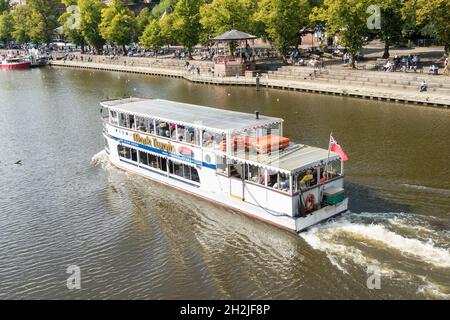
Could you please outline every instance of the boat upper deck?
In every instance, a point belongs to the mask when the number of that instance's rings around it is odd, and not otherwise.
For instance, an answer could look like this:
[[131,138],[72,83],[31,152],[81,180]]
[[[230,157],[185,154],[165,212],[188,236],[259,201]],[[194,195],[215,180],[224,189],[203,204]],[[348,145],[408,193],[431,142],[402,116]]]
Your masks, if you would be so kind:
[[[185,126],[189,126],[212,131],[219,132],[220,136],[215,150],[221,152],[223,147],[221,143],[224,138],[221,134],[230,134],[230,138],[235,133],[242,134],[243,130],[272,125],[276,124],[281,126],[283,120],[280,118],[261,116],[257,119],[254,114],[243,113],[201,106],[158,99],[128,98],[102,102],[101,105],[118,113],[125,113],[136,116],[150,118]],[[289,143],[285,148],[281,148],[268,152],[257,152],[252,148],[244,147],[245,143],[239,148],[235,148],[227,153],[228,157],[238,162],[243,161],[252,165],[286,173],[293,173],[307,169],[313,166],[322,165],[327,162],[339,159],[339,155],[326,149],[319,148],[302,144]],[[200,141],[198,145],[208,149],[212,145],[206,145]],[[209,138],[205,140],[209,143]]]
[[256,127],[270,125],[284,122],[282,118],[269,117],[260,115],[258,119],[252,114],[232,111],[190,104],[158,99],[129,98],[127,99],[114,100],[102,102],[102,105],[112,110],[132,114],[139,116],[156,118],[161,120],[173,122],[183,125],[187,125],[225,133],[230,133]]
[[299,144],[296,144],[288,148],[279,152],[275,152],[268,154],[261,154],[243,152],[234,157],[237,159],[244,159],[256,166],[279,169],[281,171],[287,173],[291,173],[303,170],[318,165],[324,164],[328,161],[332,161],[340,159],[339,155],[337,153],[333,152],[328,153],[329,150],[311,146]]

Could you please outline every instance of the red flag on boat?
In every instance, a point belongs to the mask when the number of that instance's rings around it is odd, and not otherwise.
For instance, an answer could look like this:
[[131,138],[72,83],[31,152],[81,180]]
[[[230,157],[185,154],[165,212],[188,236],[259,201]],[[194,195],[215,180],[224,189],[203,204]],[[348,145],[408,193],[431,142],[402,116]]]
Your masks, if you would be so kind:
[[345,161],[349,160],[349,158],[348,156],[342,148],[335,140],[332,136],[331,134],[330,136],[330,151],[338,153],[343,161]]

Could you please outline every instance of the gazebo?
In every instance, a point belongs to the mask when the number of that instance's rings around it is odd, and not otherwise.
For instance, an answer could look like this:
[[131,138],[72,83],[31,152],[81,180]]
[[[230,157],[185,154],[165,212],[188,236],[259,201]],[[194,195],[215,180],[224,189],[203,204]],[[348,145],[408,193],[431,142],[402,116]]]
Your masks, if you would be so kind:
[[[209,39],[217,45],[216,55],[214,57],[214,68],[216,76],[234,76],[236,75],[243,76],[246,71],[251,71],[255,70],[255,66],[254,57],[248,49],[248,40],[253,40],[259,38],[253,35],[233,29],[211,39]],[[238,42],[240,50],[238,55],[233,55],[231,51],[227,54],[227,45],[224,46],[224,52],[220,54],[218,52],[219,43],[230,45],[233,42]],[[245,43],[245,47],[241,46]]]

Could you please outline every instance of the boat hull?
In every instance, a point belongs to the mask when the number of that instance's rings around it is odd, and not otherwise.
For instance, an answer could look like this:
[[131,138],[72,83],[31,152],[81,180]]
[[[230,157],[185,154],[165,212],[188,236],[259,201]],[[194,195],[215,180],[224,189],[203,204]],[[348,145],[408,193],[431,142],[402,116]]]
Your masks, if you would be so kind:
[[31,67],[31,63],[29,62],[20,62],[22,63],[4,64],[0,64],[0,69],[28,69]]
[[149,170],[138,165],[113,156],[107,151],[111,163],[118,168],[135,173],[155,181],[183,191],[191,194],[211,202],[213,202],[232,209],[237,212],[245,215],[249,217],[257,219],[281,229],[295,233],[303,231],[314,225],[347,211],[348,202],[347,198],[343,201],[335,205],[324,207],[305,217],[293,217],[285,215],[281,215],[274,212],[270,213],[267,209],[230,196],[220,192],[213,192],[194,185],[191,185],[155,171]]

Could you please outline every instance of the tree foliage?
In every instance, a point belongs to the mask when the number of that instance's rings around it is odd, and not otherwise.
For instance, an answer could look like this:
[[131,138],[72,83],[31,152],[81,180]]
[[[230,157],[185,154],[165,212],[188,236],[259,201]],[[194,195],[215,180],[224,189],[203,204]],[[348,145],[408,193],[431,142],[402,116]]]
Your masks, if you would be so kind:
[[147,49],[151,49],[155,51],[158,51],[166,42],[164,41],[166,41],[162,32],[160,24],[158,20],[154,19],[149,23],[140,39],[141,44]]
[[376,4],[380,7],[381,13],[381,29],[377,30],[376,35],[384,42],[385,46],[385,50],[382,58],[389,58],[389,47],[401,41],[402,35],[402,31],[404,27],[404,21],[402,15],[401,9],[402,9],[403,0],[378,0]]
[[179,0],[161,0],[160,3],[153,8],[151,13],[154,18],[158,19],[167,14],[173,13],[175,6],[178,1]]
[[29,6],[25,5],[16,5],[12,14],[12,16],[14,25],[12,35],[15,41],[19,43],[24,43],[30,40],[28,33],[28,20],[31,15],[31,11]]
[[8,0],[0,0],[0,13],[3,13],[5,11],[9,11],[10,9],[10,1]]
[[309,14],[311,10],[310,3],[306,0],[293,0],[289,1],[281,0],[262,0],[260,4],[259,8],[254,17],[256,21],[262,23],[265,31],[265,35],[275,49],[277,49],[284,57],[290,47],[297,45],[301,29],[309,24]]
[[11,13],[8,11],[3,11],[0,15],[0,41],[4,43],[6,46],[12,39],[12,34],[14,25],[13,24],[13,19]]
[[30,40],[36,43],[50,43],[56,28],[58,26],[57,19],[57,11],[59,0],[30,0],[26,3],[29,7],[30,13],[26,22],[28,36]]
[[104,7],[105,9],[105,4],[98,0],[78,0],[78,4],[80,11],[81,17],[80,26],[80,30],[86,42],[91,46],[95,48],[99,51],[105,42],[100,33],[99,26],[101,22],[101,12]]
[[[81,26],[81,17],[77,16],[76,12],[71,12],[67,10],[58,18],[58,22],[62,25],[63,29],[63,33],[66,38],[73,43],[77,45],[82,45],[82,50],[84,53],[84,48],[85,40],[80,28]],[[77,0],[60,0],[65,6],[67,8],[77,5]]]
[[310,18],[321,21],[325,23],[329,35],[338,34],[338,42],[343,46],[347,48],[352,58],[352,67],[355,67],[355,55],[362,47],[365,42],[365,38],[370,35],[369,28],[367,27],[367,23],[369,16],[367,9],[371,3],[371,0],[324,0],[323,6],[314,8]]
[[120,46],[123,46],[125,52],[125,45],[130,44],[135,37],[136,25],[135,17],[134,13],[126,6],[122,0],[114,0],[110,5],[103,9],[101,14],[100,33],[105,40],[112,44],[114,43]]
[[421,26],[423,31],[432,36],[442,43],[445,47],[445,52],[450,53],[450,1],[446,0],[412,0],[408,1],[405,1],[404,6],[402,10],[404,15],[414,20],[417,25]]
[[147,8],[143,8],[145,9],[142,9],[138,16],[136,18],[136,36],[137,38],[141,37],[147,25],[149,25],[153,17],[152,18],[151,11]]
[[246,32],[254,32],[254,23],[252,18],[258,7],[258,0],[213,0],[212,2],[204,5],[200,8],[201,24],[209,38],[223,33],[232,29],[237,29]]
[[173,24],[172,26],[175,37],[176,40],[188,50],[189,59],[191,57],[191,51],[193,47],[199,43],[200,37],[202,30],[200,22],[200,8],[203,4],[205,0],[180,0],[176,5],[173,14]]

